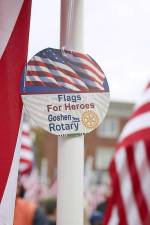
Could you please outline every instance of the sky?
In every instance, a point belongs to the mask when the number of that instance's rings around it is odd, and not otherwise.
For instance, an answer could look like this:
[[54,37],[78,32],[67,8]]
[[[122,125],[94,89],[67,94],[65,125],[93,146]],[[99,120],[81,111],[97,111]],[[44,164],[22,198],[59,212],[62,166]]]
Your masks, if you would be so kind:
[[[141,94],[150,77],[150,31],[149,27],[150,15],[150,1],[148,0],[84,0],[84,30],[83,34],[84,40],[84,52],[92,56],[101,67],[103,70],[109,83],[110,89],[111,100],[121,101],[136,102]],[[29,59],[40,50],[48,47],[59,48],[60,18],[60,0],[33,0],[30,35],[29,50]]]

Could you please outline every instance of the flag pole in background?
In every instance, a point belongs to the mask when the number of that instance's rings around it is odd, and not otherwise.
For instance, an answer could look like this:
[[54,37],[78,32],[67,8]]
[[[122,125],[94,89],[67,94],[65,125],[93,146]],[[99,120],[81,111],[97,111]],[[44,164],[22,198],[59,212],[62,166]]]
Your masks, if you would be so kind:
[[31,1],[15,0],[0,0],[0,13],[1,17],[0,22],[0,35],[1,39],[0,46],[0,88],[1,92],[0,97],[0,104],[1,108],[0,113],[0,225],[4,225],[5,224],[9,225],[13,224],[13,217],[16,194],[16,189],[18,173],[20,154],[19,155],[21,141],[22,119],[22,105],[20,93],[20,86],[21,74],[24,67],[26,63],[27,55],[28,44],[29,30],[30,19]]
[[[58,137],[58,183],[57,206],[57,225],[83,225],[83,189],[84,167],[84,136],[67,136],[63,137]],[[61,0],[61,26],[60,45],[68,50],[83,51],[82,47],[83,29],[83,0]]]

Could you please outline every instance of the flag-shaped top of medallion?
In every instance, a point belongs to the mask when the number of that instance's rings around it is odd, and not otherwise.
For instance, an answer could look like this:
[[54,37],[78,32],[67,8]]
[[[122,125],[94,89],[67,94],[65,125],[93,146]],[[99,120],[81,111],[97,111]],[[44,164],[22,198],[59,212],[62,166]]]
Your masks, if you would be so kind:
[[107,82],[104,74],[99,65],[89,56],[82,53],[58,49],[47,48],[38,53],[28,62],[27,67],[24,72],[24,77],[22,85],[22,94],[37,93],[41,94],[46,93],[54,94],[59,93],[67,93],[100,92],[108,92],[109,90]]

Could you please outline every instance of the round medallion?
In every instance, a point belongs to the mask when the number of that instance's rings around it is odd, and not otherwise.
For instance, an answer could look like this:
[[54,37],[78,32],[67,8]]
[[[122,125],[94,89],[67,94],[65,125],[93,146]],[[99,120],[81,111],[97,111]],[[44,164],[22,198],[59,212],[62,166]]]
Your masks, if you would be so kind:
[[109,87],[105,75],[99,65],[88,55],[78,52],[48,48],[41,51],[31,58],[24,69],[21,90],[22,100],[27,111],[32,118],[40,127],[53,134],[58,135],[81,134],[86,134],[97,128],[104,118],[107,112],[109,104]]

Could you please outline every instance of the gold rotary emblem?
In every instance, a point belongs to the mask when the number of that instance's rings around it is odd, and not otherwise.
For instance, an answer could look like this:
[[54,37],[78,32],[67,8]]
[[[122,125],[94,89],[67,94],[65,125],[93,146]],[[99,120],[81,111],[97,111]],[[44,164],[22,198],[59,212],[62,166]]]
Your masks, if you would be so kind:
[[82,114],[82,118],[81,119],[83,124],[86,128],[95,129],[99,123],[99,118],[97,114],[93,111],[87,111]]

